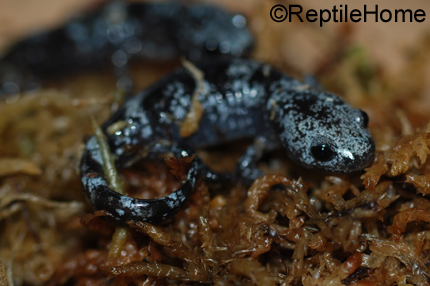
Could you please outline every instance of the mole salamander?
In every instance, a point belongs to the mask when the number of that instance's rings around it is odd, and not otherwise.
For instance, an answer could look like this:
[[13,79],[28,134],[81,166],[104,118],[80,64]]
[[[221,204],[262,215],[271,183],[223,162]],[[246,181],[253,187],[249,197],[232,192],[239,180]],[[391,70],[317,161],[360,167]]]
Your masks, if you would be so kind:
[[183,56],[192,61],[204,61],[209,59],[246,56],[253,48],[253,37],[247,28],[246,17],[237,13],[230,13],[209,5],[183,5],[176,3],[133,3],[129,4],[119,1],[115,1],[88,15],[71,20],[62,27],[52,31],[44,32],[26,39],[14,46],[10,50],[0,61],[0,80],[3,94],[18,93],[20,88],[30,87],[41,78],[87,69],[95,69],[105,67],[109,62],[113,67],[118,77],[126,79],[129,59],[140,58],[156,61],[171,61]]
[[[143,148],[148,157],[155,157],[164,153],[172,153],[178,157],[192,155],[193,149],[211,146],[242,138],[258,138],[265,143],[263,152],[281,145],[293,161],[308,168],[337,173],[349,173],[361,170],[373,162],[375,145],[367,129],[368,118],[365,112],[350,106],[342,99],[334,94],[311,88],[265,64],[245,59],[234,59],[222,62],[201,65],[197,67],[204,73],[203,88],[197,96],[204,110],[197,130],[189,137],[182,137],[179,130],[190,108],[197,82],[189,70],[185,68],[178,69],[155,84],[127,100],[123,105],[102,127],[118,168],[123,168],[138,160]],[[92,137],[87,143],[81,162],[81,180],[86,195],[97,210],[107,210],[120,225],[129,220],[136,220],[157,223],[173,215],[183,207],[192,192],[198,177],[212,178],[217,175],[213,173],[196,157],[192,160],[186,179],[178,190],[163,198],[148,200],[138,199],[120,195],[109,188],[104,177],[100,148],[96,138]],[[263,174],[255,166],[254,162],[258,159],[260,153],[256,145],[251,145],[238,163],[239,177],[252,180]],[[109,128],[120,122],[121,128],[108,132]]]

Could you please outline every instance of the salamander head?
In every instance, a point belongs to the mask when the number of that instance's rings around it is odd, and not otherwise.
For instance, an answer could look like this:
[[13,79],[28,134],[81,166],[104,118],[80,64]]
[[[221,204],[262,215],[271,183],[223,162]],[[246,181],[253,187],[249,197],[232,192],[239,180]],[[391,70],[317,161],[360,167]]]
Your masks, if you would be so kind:
[[310,90],[305,90],[289,92],[288,96],[277,105],[277,115],[275,120],[280,128],[280,138],[282,143],[288,151],[289,156],[298,163],[307,167],[335,173],[349,173],[362,170],[373,162],[375,145],[367,129],[368,119],[367,114],[359,109],[352,108],[336,95]]

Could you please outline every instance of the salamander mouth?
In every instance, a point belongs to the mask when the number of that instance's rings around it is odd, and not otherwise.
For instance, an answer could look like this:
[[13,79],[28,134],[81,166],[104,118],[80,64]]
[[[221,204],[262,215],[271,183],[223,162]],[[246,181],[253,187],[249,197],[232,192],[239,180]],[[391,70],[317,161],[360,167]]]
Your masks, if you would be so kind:
[[[342,156],[342,163],[337,166],[336,168],[332,168],[331,172],[346,174],[352,173],[356,172],[361,171],[372,164],[374,160],[375,154],[375,145],[372,139],[370,137],[368,140],[368,148],[363,154],[359,155],[355,155],[351,158],[347,156]],[[327,168],[327,170],[329,169],[331,168]]]

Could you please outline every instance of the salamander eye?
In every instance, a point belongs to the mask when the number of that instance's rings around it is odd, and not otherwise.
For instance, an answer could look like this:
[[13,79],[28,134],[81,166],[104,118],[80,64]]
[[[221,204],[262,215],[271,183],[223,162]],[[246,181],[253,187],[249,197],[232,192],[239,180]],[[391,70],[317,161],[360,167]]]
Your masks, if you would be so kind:
[[331,145],[325,144],[319,144],[311,147],[311,152],[314,158],[320,161],[327,161],[331,160],[334,156],[335,153],[330,146]]
[[362,119],[362,123],[365,129],[366,128],[368,127],[369,120],[369,118],[367,114],[367,113],[361,110],[360,109]]

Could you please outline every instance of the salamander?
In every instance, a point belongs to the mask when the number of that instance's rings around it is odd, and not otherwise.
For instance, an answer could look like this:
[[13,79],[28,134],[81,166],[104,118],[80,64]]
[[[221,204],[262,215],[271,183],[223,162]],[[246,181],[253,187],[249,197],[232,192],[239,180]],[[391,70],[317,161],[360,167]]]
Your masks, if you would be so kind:
[[[349,173],[361,170],[373,162],[375,145],[367,128],[369,117],[361,109],[353,108],[337,95],[310,87],[266,64],[246,59],[234,59],[228,61],[204,64],[198,66],[204,77],[198,99],[204,110],[194,133],[186,137],[180,136],[180,128],[189,111],[197,83],[192,73],[186,68],[179,69],[127,100],[123,105],[102,127],[118,168],[129,166],[144,154],[148,157],[156,157],[167,152],[179,157],[192,155],[195,148],[203,148],[242,138],[255,138],[264,143],[263,151],[258,149],[253,143],[238,162],[238,176],[252,180],[263,174],[255,166],[255,162],[264,151],[282,147],[293,161],[308,168],[337,173]],[[93,137],[87,142],[81,163],[81,179],[84,191],[95,208],[108,211],[119,224],[131,220],[137,220],[157,223],[173,215],[183,207],[192,192],[197,179],[201,177],[209,179],[218,176],[204,165],[197,156],[193,159],[185,181],[179,189],[164,198],[149,200],[138,199],[120,195],[109,188],[104,177],[100,149],[97,139]]]
[[127,64],[131,58],[140,58],[156,61],[171,61],[183,56],[192,61],[204,61],[208,59],[247,56],[253,47],[253,37],[247,28],[246,18],[238,13],[230,13],[209,5],[181,5],[177,3],[128,3],[115,1],[88,15],[71,20],[62,27],[30,37],[10,48],[10,52],[4,55],[0,61],[0,81],[3,86],[3,94],[12,93],[31,84],[37,82],[42,78],[84,69],[95,69],[103,67],[110,63],[120,79],[127,76]]

